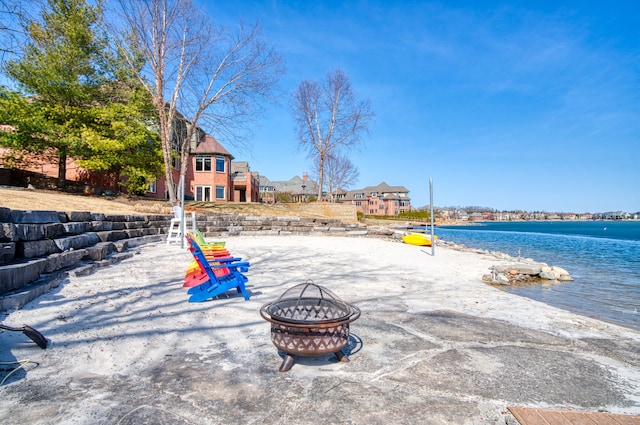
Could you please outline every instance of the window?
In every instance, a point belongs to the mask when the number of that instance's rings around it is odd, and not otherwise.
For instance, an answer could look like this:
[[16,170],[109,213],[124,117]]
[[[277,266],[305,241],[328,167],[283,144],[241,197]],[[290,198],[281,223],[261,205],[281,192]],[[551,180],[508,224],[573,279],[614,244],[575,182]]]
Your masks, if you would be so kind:
[[355,204],[357,206],[361,206],[361,201],[356,201]]
[[196,160],[195,170],[201,172],[211,171],[211,167],[212,165],[210,156],[204,156],[198,155],[195,160]]
[[217,156],[216,159],[216,172],[224,172],[225,170],[225,157],[223,156]]
[[180,170],[180,157],[176,156],[173,156],[171,159],[173,169],[178,170]]
[[369,214],[371,214],[371,215],[375,213],[375,210],[371,209],[369,210]]
[[377,197],[377,192],[372,192],[370,196],[373,197]]
[[196,201],[207,202],[211,202],[211,186],[195,186],[195,199]]
[[157,188],[156,187],[156,180],[152,180],[154,181],[148,183],[148,187],[147,191],[151,193],[156,193]]
[[216,199],[225,199],[225,186],[216,186]]
[[355,199],[360,199],[364,196],[360,193],[356,194],[354,196]]
[[380,206],[379,204],[379,209],[382,210],[385,208],[383,204],[381,204]]

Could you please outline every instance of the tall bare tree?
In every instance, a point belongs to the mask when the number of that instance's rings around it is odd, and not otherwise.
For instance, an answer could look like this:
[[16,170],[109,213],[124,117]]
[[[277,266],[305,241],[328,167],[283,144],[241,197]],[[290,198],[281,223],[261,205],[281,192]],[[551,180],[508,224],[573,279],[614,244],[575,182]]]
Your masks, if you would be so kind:
[[[215,131],[216,138],[238,137],[248,122],[260,112],[260,102],[271,98],[273,89],[283,69],[281,57],[261,39],[259,24],[248,26],[241,22],[235,31],[213,25],[207,15],[189,0],[119,0],[121,18],[125,25],[119,32],[122,51],[133,68],[140,71],[140,79],[152,96],[158,115],[165,167],[165,175],[171,203],[175,205],[177,201],[172,170],[172,142],[180,152],[180,174],[184,177],[188,165],[191,143],[199,137],[199,126],[206,125]],[[178,126],[185,130],[182,136]]]
[[349,188],[351,186],[356,182],[359,177],[359,171],[349,159],[343,155],[331,153],[325,158],[325,172],[329,197],[332,202],[335,200],[335,194],[337,190]]
[[359,100],[354,94],[349,80],[342,70],[329,71],[322,83],[305,80],[299,85],[293,97],[292,114],[295,122],[299,146],[308,151],[309,157],[317,159],[318,177],[318,199],[322,198],[324,181],[325,161],[332,152],[340,150],[347,150],[360,142],[363,133],[368,133],[368,128],[374,117],[369,99]]

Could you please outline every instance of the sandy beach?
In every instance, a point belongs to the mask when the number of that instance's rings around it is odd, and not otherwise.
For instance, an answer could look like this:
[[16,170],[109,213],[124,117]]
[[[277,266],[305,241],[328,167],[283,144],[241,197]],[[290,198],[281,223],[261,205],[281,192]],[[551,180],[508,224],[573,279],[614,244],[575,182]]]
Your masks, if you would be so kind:
[[[357,424],[417,423],[494,424],[515,423],[506,409],[510,406],[534,406],[640,415],[640,333],[578,315],[500,291],[483,283],[481,278],[498,260],[492,256],[437,247],[433,257],[430,249],[371,237],[242,236],[226,238],[228,251],[252,263],[247,275],[250,301],[235,293],[202,303],[189,303],[182,281],[192,254],[176,245],[152,244],[135,248],[136,256],[85,277],[69,277],[61,286],[2,318],[4,325],[36,327],[50,342],[44,351],[19,332],[0,332],[0,361],[30,360],[0,388],[0,422],[4,424],[125,424],[334,423]],[[259,314],[261,305],[274,300],[288,288],[310,279],[361,309],[363,315],[351,325],[351,338],[347,351],[351,362],[339,363],[332,355],[297,359],[290,372],[278,372],[282,358],[270,340],[270,326]]]

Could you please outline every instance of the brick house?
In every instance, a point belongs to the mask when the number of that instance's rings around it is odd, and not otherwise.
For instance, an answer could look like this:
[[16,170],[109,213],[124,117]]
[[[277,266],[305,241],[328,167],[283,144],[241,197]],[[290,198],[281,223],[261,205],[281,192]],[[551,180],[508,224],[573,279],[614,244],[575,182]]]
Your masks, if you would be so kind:
[[342,202],[346,203],[350,203],[356,206],[357,211],[365,215],[379,215],[396,216],[403,212],[411,211],[411,205],[409,195],[408,197],[409,190],[402,186],[390,186],[384,182],[376,186],[370,186],[360,189],[347,191],[342,198]]
[[[199,140],[192,148],[189,160],[189,166],[185,175],[185,199],[203,202],[259,202],[259,192],[258,173],[251,172],[248,162],[233,162],[234,157],[212,136],[199,131]],[[158,198],[167,198],[166,181],[163,175],[155,184],[150,185],[147,196]],[[179,181],[179,159],[174,162],[173,177],[176,185]]]
[[[248,162],[231,162],[234,158],[216,139],[200,130],[197,134],[199,138],[198,144],[193,143],[188,169],[185,175],[185,199],[212,202],[259,202],[259,174],[250,171]],[[18,170],[1,169],[0,184],[17,184],[32,183],[38,187],[52,187],[59,171],[57,164],[46,155],[31,155],[28,160],[29,165],[23,166]],[[99,189],[96,193],[103,193],[104,188],[118,186],[118,181],[105,180],[108,176],[101,177],[98,173],[89,173],[72,159],[67,158],[66,179],[69,183],[83,184]],[[145,196],[154,198],[169,199],[164,174],[150,184]],[[180,179],[180,161],[177,155],[173,160],[172,169],[174,184],[178,187]],[[0,156],[10,155],[12,150],[0,147]],[[173,148],[179,152],[179,144],[175,141]],[[91,181],[87,181],[87,176],[91,176]]]
[[[27,154],[22,156],[23,162],[17,166],[18,170],[4,164],[12,156],[13,152],[10,148],[0,147],[0,169],[5,170],[7,175],[11,174],[38,175],[42,175],[42,186],[48,188],[55,188],[55,180],[58,176],[58,163],[48,155]],[[82,174],[82,170],[73,159],[67,158],[66,162],[65,177],[66,181],[81,181]],[[27,183],[31,183],[31,177],[27,182],[15,182],[20,184]],[[9,184],[9,181],[6,182],[2,181],[1,184]]]
[[189,168],[186,173],[185,178],[186,182],[189,182],[185,191],[185,197],[198,201],[213,202],[226,202],[232,200],[231,169],[231,162],[234,158],[217,140],[208,134],[204,134],[190,154],[189,163]]
[[239,162],[231,162],[232,201],[237,202],[260,202],[259,183],[259,173],[250,171],[249,163],[245,161]]

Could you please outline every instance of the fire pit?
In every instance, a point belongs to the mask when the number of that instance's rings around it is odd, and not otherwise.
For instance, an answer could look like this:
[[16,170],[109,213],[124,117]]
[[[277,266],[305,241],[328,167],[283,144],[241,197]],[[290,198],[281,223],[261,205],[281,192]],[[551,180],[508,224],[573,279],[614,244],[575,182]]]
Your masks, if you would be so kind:
[[287,371],[293,366],[296,356],[315,356],[333,353],[341,362],[349,362],[348,357],[341,351],[349,339],[349,324],[357,319],[360,315],[360,311],[357,307],[340,300],[337,296],[327,289],[315,284],[311,280],[291,288],[284,292],[276,301],[263,305],[260,311],[262,317],[271,323],[271,340],[276,347],[286,353],[279,370],[283,372]]

